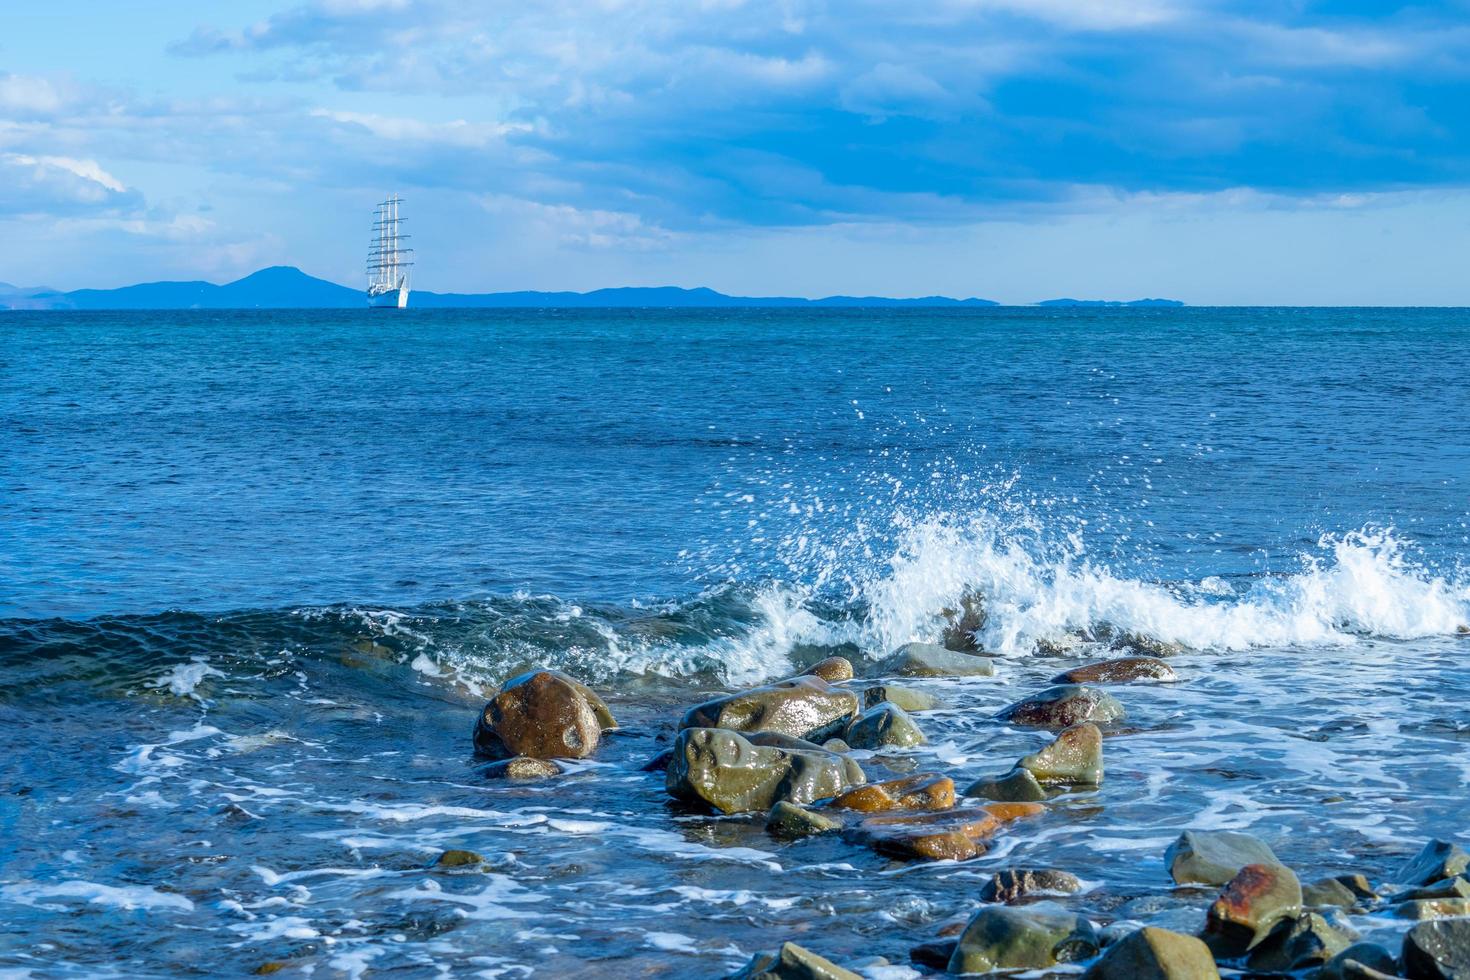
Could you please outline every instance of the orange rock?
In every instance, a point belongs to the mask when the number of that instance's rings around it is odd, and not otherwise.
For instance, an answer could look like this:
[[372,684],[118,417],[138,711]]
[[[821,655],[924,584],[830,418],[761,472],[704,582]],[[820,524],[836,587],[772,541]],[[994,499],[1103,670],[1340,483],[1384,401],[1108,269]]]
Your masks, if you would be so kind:
[[1007,823],[1027,817],[1035,816],[1045,812],[1046,808],[1043,804],[1031,802],[999,802],[984,805],[980,808],[990,813],[1003,823]]
[[611,715],[594,693],[570,678],[555,671],[534,671],[508,680],[484,708],[474,733],[475,748],[480,754],[498,758],[525,756],[540,759],[588,757],[597,748],[605,720],[611,723]]
[[831,806],[862,812],[877,812],[897,809],[942,810],[952,808],[955,801],[955,788],[952,778],[935,774],[918,774],[910,776],[861,786],[841,794],[832,801]]
[[1001,820],[984,808],[962,808],[925,813],[881,815],[867,818],[849,833],[849,839],[866,845],[881,853],[900,858],[967,860],[985,853],[985,841],[1001,828]]

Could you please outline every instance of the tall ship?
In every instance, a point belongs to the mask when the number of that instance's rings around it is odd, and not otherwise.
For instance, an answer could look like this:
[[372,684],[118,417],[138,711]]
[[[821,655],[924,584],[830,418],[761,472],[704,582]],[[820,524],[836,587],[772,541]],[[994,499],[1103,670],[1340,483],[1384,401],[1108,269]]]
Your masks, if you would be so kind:
[[368,282],[367,301],[371,308],[406,308],[410,289],[410,276],[412,249],[404,248],[402,243],[410,236],[401,234],[400,227],[402,223],[399,208],[402,202],[395,192],[376,208],[374,226],[374,237],[369,253],[367,267]]

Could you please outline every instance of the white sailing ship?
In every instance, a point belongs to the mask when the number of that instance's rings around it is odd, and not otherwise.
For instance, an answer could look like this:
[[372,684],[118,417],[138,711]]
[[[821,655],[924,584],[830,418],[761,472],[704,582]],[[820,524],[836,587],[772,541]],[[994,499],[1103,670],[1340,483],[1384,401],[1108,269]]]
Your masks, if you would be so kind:
[[400,233],[401,218],[399,212],[400,198],[394,194],[380,204],[375,212],[374,239],[369,252],[367,267],[368,282],[367,299],[370,308],[406,308],[410,289],[409,270],[413,264],[411,260],[412,250],[401,246],[409,236]]

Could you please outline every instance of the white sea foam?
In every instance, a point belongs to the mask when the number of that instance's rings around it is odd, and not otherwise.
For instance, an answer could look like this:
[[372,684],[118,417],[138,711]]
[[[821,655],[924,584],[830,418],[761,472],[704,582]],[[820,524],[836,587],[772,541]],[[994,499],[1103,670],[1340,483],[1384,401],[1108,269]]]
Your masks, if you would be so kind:
[[41,906],[51,902],[74,901],[123,909],[191,911],[195,904],[185,896],[162,892],[143,885],[113,886],[81,880],[70,880],[51,883],[23,882],[0,886],[0,897],[24,905]]
[[162,675],[153,682],[154,687],[168,690],[177,697],[189,697],[199,700],[197,688],[207,677],[226,677],[225,673],[211,666],[205,658],[195,658],[187,663],[177,664],[168,672]]

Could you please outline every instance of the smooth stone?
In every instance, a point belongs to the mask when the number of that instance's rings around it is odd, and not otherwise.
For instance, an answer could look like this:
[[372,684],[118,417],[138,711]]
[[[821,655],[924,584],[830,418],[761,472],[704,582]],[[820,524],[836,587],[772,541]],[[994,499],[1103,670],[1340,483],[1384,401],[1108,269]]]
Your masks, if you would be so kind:
[[1112,643],[1113,649],[1130,649],[1142,655],[1160,658],[1179,655],[1187,649],[1182,643],[1164,640],[1145,634],[1129,632],[1123,634]]
[[1175,671],[1162,660],[1151,657],[1124,657],[1085,665],[1065,671],[1052,678],[1053,684],[1122,683],[1144,679],[1170,682],[1178,680]]
[[854,670],[850,661],[840,656],[831,656],[802,671],[800,676],[814,676],[832,684],[854,679]]
[[1457,918],[1423,922],[1411,928],[1405,936],[1400,957],[1405,974],[1415,980],[1465,980],[1470,977],[1470,918]]
[[772,835],[781,838],[794,839],[841,830],[844,825],[843,821],[825,813],[817,812],[787,801],[779,801],[772,807],[767,816],[766,830]]
[[1041,802],[1047,799],[1046,791],[1031,772],[1019,767],[1002,776],[988,776],[979,778],[963,791],[963,795],[967,797],[983,798],[1003,802]]
[[474,745],[478,753],[496,758],[527,756],[538,758],[585,758],[595,751],[603,730],[617,727],[610,712],[598,696],[584,685],[559,672],[542,670],[529,672],[507,680],[482,710],[474,731]]
[[990,903],[1009,903],[1033,894],[1074,894],[1082,888],[1081,882],[1076,876],[1064,871],[1049,869],[1009,869],[994,874],[982,888],[979,897],[980,901]]
[[555,763],[549,760],[523,756],[518,756],[513,758],[499,761],[482,767],[477,772],[488,778],[515,779],[519,780],[547,778],[561,774],[564,770]]
[[959,941],[951,939],[937,939],[920,944],[910,949],[909,960],[914,966],[941,972],[945,971]]
[[743,969],[729,976],[726,980],[863,980],[861,975],[846,969],[792,942],[785,942],[775,954],[757,953]]
[[1088,722],[1105,723],[1122,720],[1126,713],[1121,703],[1105,692],[1079,685],[1059,685],[1045,690],[1008,706],[997,714],[998,719],[1022,726],[1062,729]]
[[840,736],[858,712],[858,697],[853,691],[834,687],[818,676],[802,676],[739,692],[709,701],[689,709],[679,724],[679,729],[702,728],[721,728],[744,733],[774,732],[819,743],[830,737]]
[[470,850],[456,849],[450,849],[441,853],[434,863],[436,867],[447,868],[476,867],[485,863],[484,858],[478,853]]
[[827,751],[842,754],[851,751],[851,746],[844,740],[840,738],[831,738],[822,743],[821,747]]
[[1463,874],[1470,865],[1470,854],[1455,843],[1439,840],[1432,840],[1426,844],[1416,856],[1405,864],[1397,874],[1395,880],[1402,884],[1412,886],[1423,886]]
[[927,741],[922,731],[910,716],[901,708],[891,702],[881,702],[858,716],[847,729],[845,739],[852,747],[862,749],[876,749],[884,747],[911,747],[923,744]]
[[1336,878],[1326,878],[1303,886],[1303,907],[1316,907],[1320,908],[1331,907],[1350,909],[1358,903],[1358,897],[1351,888]]
[[892,684],[871,686],[863,691],[863,704],[865,709],[869,709],[884,701],[890,702],[909,712],[919,712],[936,709],[939,705],[938,699],[928,693],[915,689]]
[[1165,852],[1164,860],[1174,881],[1179,884],[1195,883],[1218,886],[1230,881],[1244,866],[1251,864],[1279,865],[1280,861],[1266,843],[1251,835],[1232,831],[1186,831]]
[[1375,899],[1379,897],[1377,892],[1372,886],[1367,877],[1361,874],[1345,874],[1335,876],[1335,880],[1342,884],[1350,890],[1360,899]]
[[666,788],[671,796],[693,802],[701,802],[727,813],[768,810],[781,800],[800,804],[828,798],[867,780],[856,762],[813,746],[810,750],[773,744],[759,745],[738,733],[724,729],[692,728],[681,731],[672,749],[673,755],[666,773]]
[[1032,773],[1040,783],[1052,783],[1101,785],[1104,773],[1102,734],[1095,724],[1085,723],[1064,729],[1050,745],[1019,760],[1018,767]]
[[1453,917],[1470,916],[1470,898],[1441,898],[1403,901],[1394,906],[1394,913],[1397,917],[1421,921]]
[[1285,972],[1320,966],[1350,945],[1351,939],[1331,926],[1323,917],[1315,913],[1305,913],[1291,920],[1283,921],[1258,945],[1250,952],[1247,962],[1249,968],[1264,972]]
[[992,905],[981,909],[969,920],[948,965],[949,973],[985,973],[1002,969],[1039,969],[1092,958],[1100,947],[1096,931],[1088,920],[1053,903],[1038,903],[1022,907]]
[[924,813],[884,814],[869,817],[847,832],[849,841],[867,846],[881,854],[902,859],[945,860],[967,860],[985,853],[987,840],[1000,830],[1004,823],[1042,812],[1043,807],[1033,804],[993,804],[985,807],[954,809]]
[[[1398,965],[1392,953],[1376,943],[1360,942],[1349,946],[1332,957],[1322,968],[1316,980],[1361,980],[1365,975],[1360,971],[1365,968],[1389,976],[1396,975]],[[1358,968],[1353,970],[1348,964],[1352,964]]]
[[1413,889],[1392,896],[1394,902],[1413,900],[1459,898],[1470,898],[1470,880],[1463,876],[1459,876],[1452,878],[1448,878],[1430,885]]
[[672,749],[663,749],[657,753],[647,762],[640,767],[640,771],[645,772],[665,772],[672,757]]
[[972,654],[953,651],[937,645],[924,643],[910,643],[901,647],[877,666],[879,675],[920,677],[973,676],[989,676],[994,674],[994,664],[990,659]]
[[948,777],[932,773],[922,773],[896,779],[870,783],[848,790],[834,798],[829,805],[836,808],[865,812],[878,812],[899,809],[922,810],[940,810],[952,808],[955,802],[955,789],[953,780]]
[[945,649],[960,652],[977,652],[980,648],[976,634],[984,627],[987,620],[987,614],[983,595],[972,592],[967,592],[961,596],[959,609],[946,609],[941,611],[948,623],[942,638]]
[[1208,910],[1203,938],[1217,957],[1230,958],[1243,955],[1263,941],[1281,920],[1294,918],[1301,914],[1302,894],[1299,881],[1291,870],[1279,865],[1248,864],[1226,884]]
[[1209,948],[1197,937],[1154,927],[1145,927],[1130,934],[1109,947],[1103,956],[1083,974],[1083,980],[1219,980],[1219,973]]

